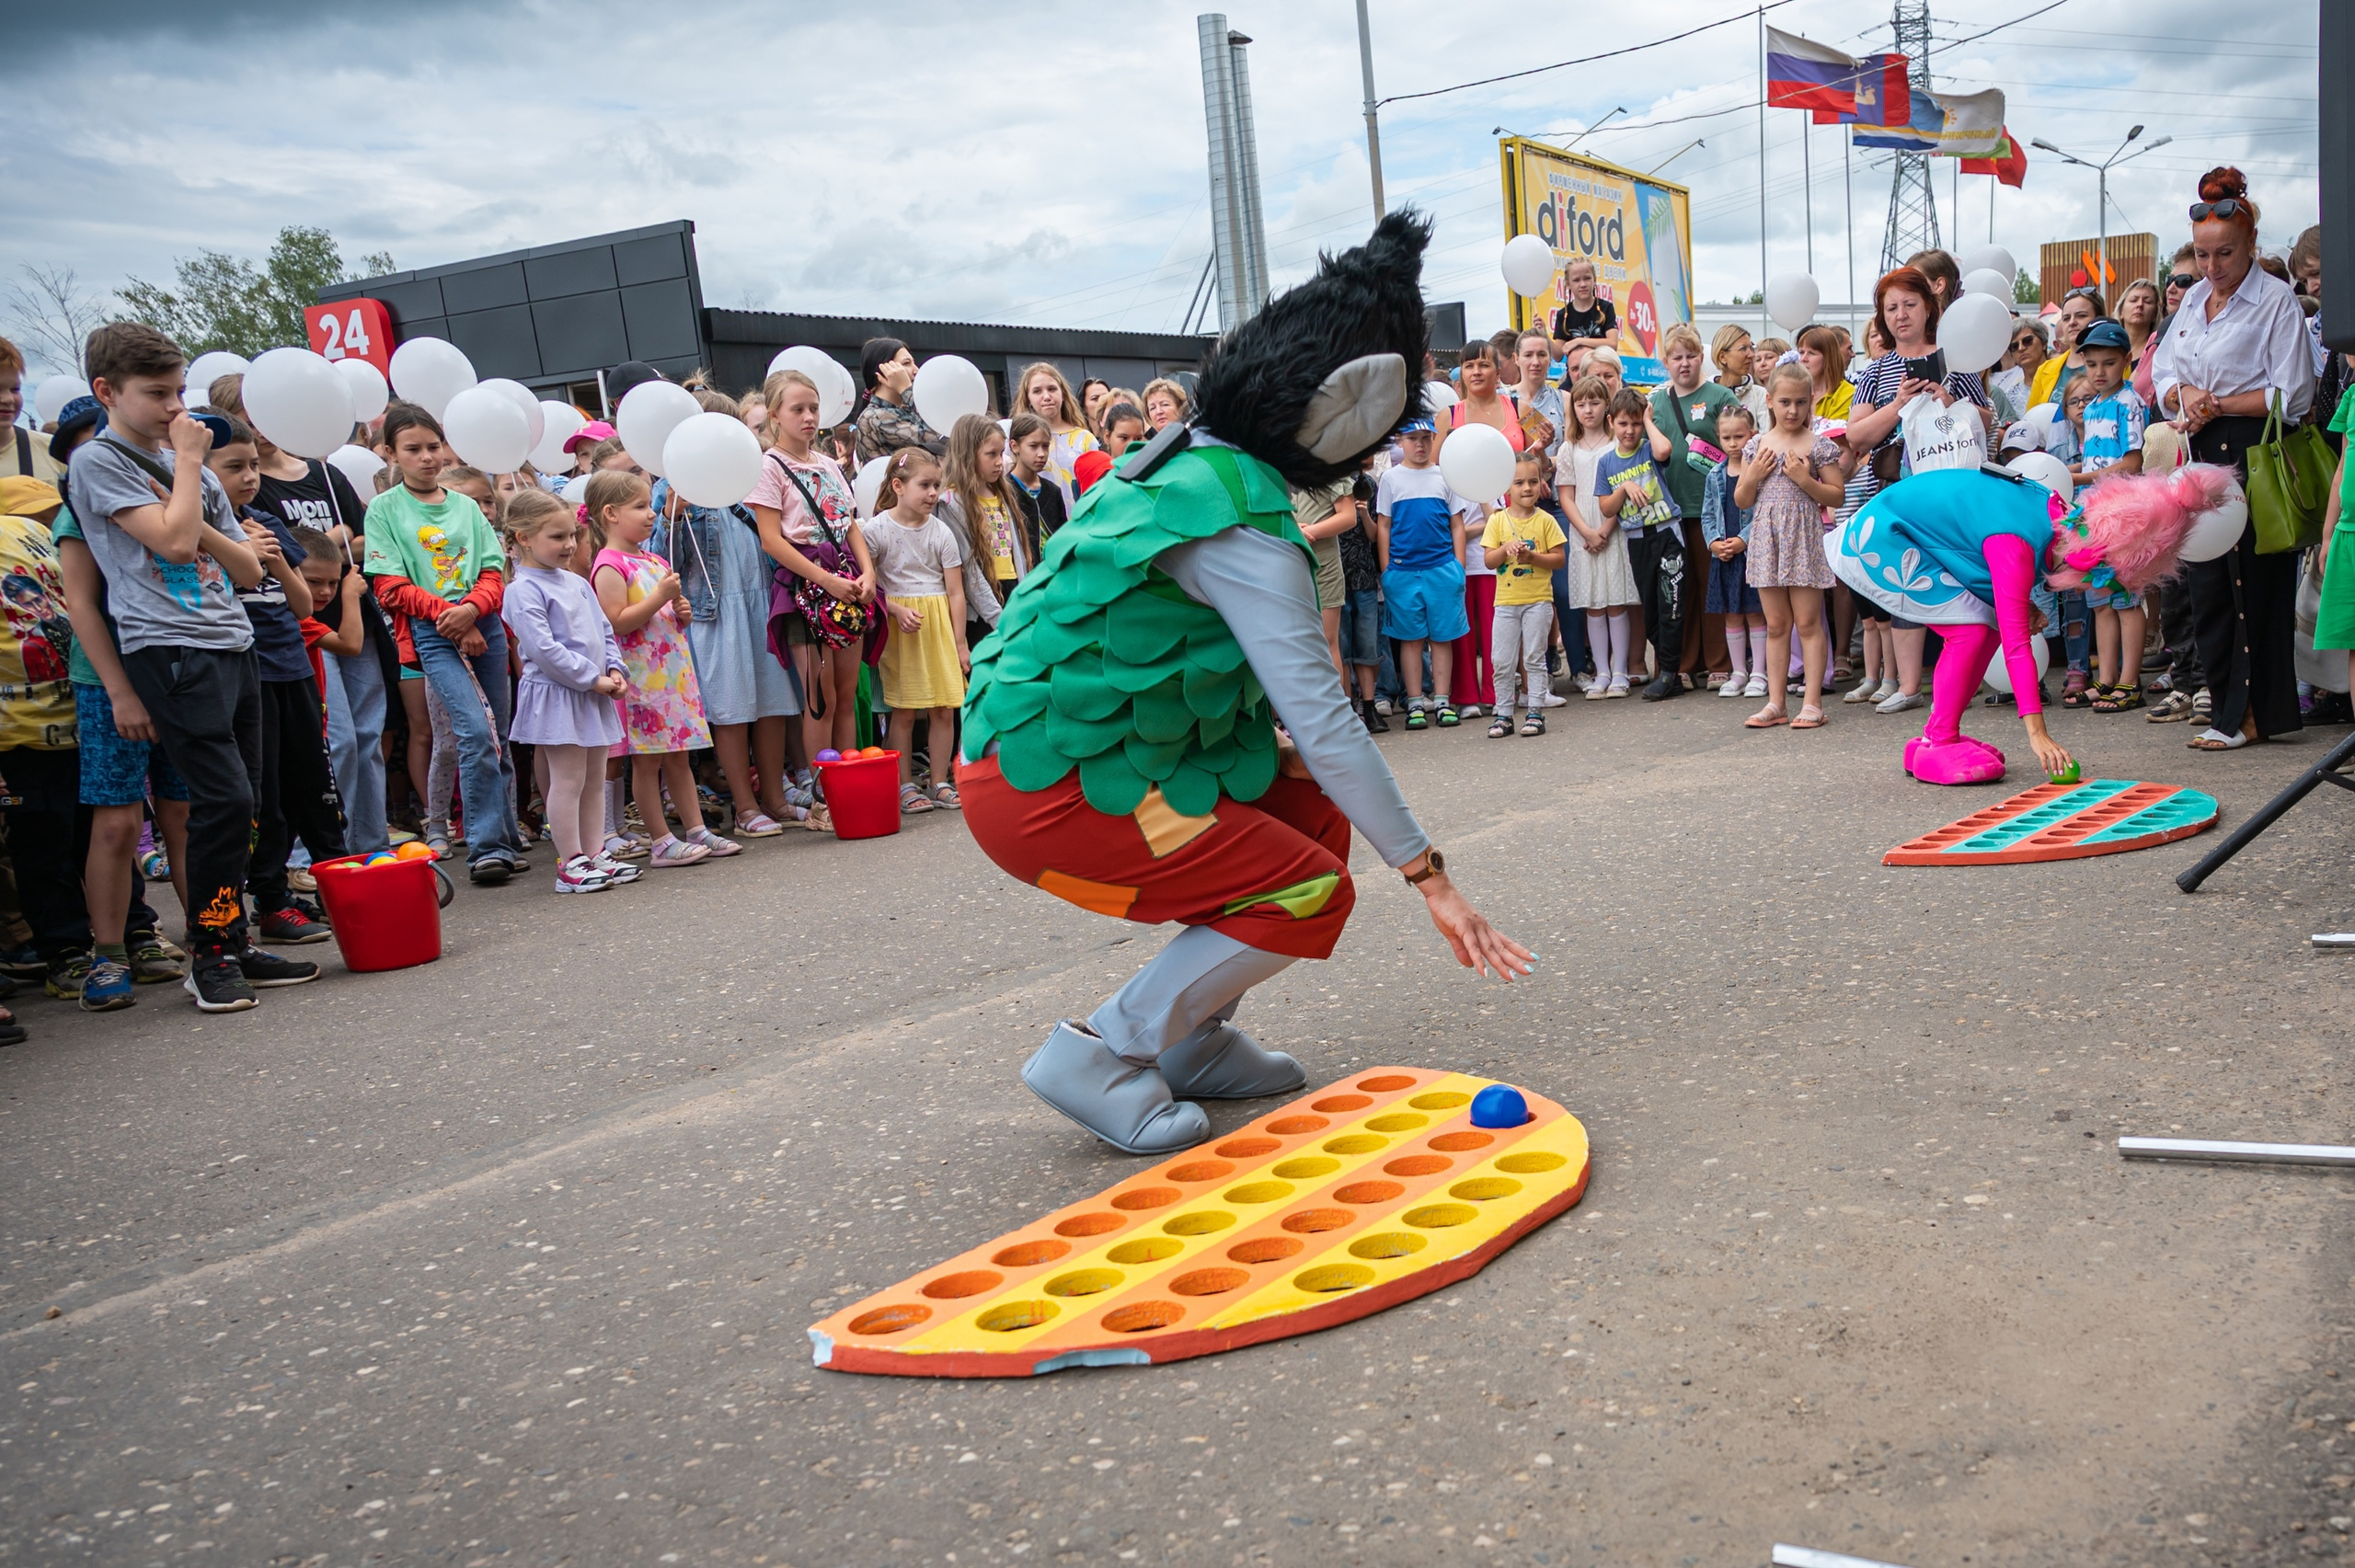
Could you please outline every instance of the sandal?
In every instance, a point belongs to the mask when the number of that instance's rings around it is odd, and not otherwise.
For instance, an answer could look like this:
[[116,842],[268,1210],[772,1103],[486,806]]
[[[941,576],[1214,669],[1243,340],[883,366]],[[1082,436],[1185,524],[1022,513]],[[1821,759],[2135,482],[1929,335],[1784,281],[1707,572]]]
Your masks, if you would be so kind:
[[1769,706],[1745,719],[1744,727],[1754,729],[1762,729],[1788,725],[1790,720],[1786,713],[1780,708]]
[[1442,704],[1437,708],[1435,721],[1440,727],[1455,727],[1461,723],[1461,716],[1456,708],[1451,704]]
[[798,825],[810,831],[824,834],[831,834],[834,831],[829,809],[823,803],[810,807],[808,814]]
[[2093,704],[2094,711],[2097,713],[2114,714],[2131,711],[2144,707],[2144,699],[2139,685],[2120,685],[2108,688]]
[[1802,706],[1798,715],[1790,721],[1790,727],[1795,730],[1806,730],[1823,727],[1828,721],[1821,705],[1809,704]]
[[2151,705],[2146,715],[2146,722],[2156,724],[2182,722],[2191,718],[2194,706],[2192,697],[2179,691],[2170,691],[2156,703]]
[[913,815],[932,811],[938,808],[918,785],[911,782],[900,785],[900,808],[902,815]]
[[682,841],[706,848],[714,858],[723,858],[742,853],[741,844],[719,835],[707,826],[704,826],[692,834],[682,835]]
[[2066,678],[2059,704],[2063,708],[2083,710],[2091,706],[2095,699],[2086,677],[2083,672],[2072,670]]
[[2242,734],[2226,735],[2212,728],[2203,731],[2188,742],[2188,749],[2204,751],[2217,752],[2236,750],[2248,744],[2251,738]]
[[1427,729],[1430,722],[1429,710],[1419,706],[1410,708],[1406,717],[1404,727],[1409,731],[1418,731]]
[[954,784],[943,782],[933,788],[932,796],[936,803],[943,808],[961,810],[961,800]]
[[656,868],[674,868],[695,864],[711,857],[713,852],[702,844],[690,842],[672,835],[667,834],[651,848],[648,864]]
[[1524,716],[1520,732],[1522,737],[1541,736],[1545,733],[1545,721],[1541,714],[1532,709]]
[[740,838],[760,838],[780,835],[785,830],[781,823],[763,811],[756,810],[750,814],[739,817],[734,830]]
[[1509,715],[1501,713],[1493,718],[1487,733],[1489,738],[1508,738],[1515,733],[1511,720]]

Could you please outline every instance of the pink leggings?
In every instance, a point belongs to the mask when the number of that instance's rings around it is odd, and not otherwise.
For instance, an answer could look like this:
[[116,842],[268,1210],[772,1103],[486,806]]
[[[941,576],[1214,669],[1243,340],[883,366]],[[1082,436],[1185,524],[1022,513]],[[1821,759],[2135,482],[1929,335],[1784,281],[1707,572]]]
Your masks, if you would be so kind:
[[1959,738],[1961,721],[1985,677],[1986,671],[2001,643],[1996,629],[1972,623],[1937,627],[1945,645],[1933,671],[1931,713],[1924,737],[1935,744],[1948,744]]

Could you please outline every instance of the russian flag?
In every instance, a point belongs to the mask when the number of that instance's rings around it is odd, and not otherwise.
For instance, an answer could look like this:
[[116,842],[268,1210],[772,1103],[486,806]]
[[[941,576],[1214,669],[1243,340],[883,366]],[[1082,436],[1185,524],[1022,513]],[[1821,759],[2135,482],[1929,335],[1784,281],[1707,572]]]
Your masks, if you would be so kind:
[[1854,115],[1858,109],[1856,86],[1860,62],[1849,54],[1770,27],[1767,30],[1766,67],[1769,106],[1828,111],[1835,115]]

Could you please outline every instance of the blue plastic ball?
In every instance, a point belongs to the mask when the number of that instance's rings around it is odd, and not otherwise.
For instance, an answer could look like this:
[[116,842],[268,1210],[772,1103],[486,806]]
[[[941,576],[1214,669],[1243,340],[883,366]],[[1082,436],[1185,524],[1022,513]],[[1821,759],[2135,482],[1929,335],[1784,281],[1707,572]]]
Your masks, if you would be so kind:
[[387,853],[380,852],[369,856],[364,863],[364,866],[373,866],[381,864],[396,863],[396,857]]
[[1511,1128],[1521,1127],[1531,1118],[1525,1098],[1520,1091],[1509,1085],[1498,1083],[1481,1090],[1473,1099],[1470,1116],[1472,1126],[1484,1128]]
[[843,755],[837,749],[828,748],[819,750],[814,757],[816,762],[829,762],[840,761]]

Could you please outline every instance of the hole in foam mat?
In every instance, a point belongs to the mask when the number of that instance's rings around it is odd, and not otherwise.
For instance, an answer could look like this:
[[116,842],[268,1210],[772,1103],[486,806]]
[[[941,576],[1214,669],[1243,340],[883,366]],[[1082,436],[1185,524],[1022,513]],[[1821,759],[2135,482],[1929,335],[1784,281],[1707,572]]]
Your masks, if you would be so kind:
[[1393,1259],[1410,1255],[1424,1249],[1428,1243],[1424,1237],[1396,1231],[1367,1235],[1351,1243],[1349,1249],[1351,1255],[1363,1259],[1373,1260]]
[[1451,1196],[1475,1202],[1484,1202],[1510,1196],[1521,1191],[1523,1184],[1505,1177],[1480,1177],[1454,1184],[1448,1189]]
[[1371,1180],[1350,1184],[1337,1190],[1333,1196],[1338,1201],[1356,1205],[1365,1205],[1387,1202],[1403,1196],[1404,1186],[1396,1182]]
[[1203,1183],[1221,1179],[1234,1173],[1235,1165],[1223,1161],[1198,1161],[1170,1168],[1165,1174],[1171,1180],[1187,1184]]
[[1312,1109],[1318,1112],[1338,1113],[1364,1108],[1373,1103],[1370,1097],[1362,1095],[1341,1094],[1329,1096],[1312,1102]]
[[1467,1205],[1459,1203],[1444,1203],[1426,1206],[1407,1212],[1403,1217],[1405,1223],[1419,1229],[1431,1229],[1447,1228],[1465,1223],[1476,1218],[1476,1210]]
[[862,1335],[878,1335],[897,1333],[928,1321],[932,1310],[920,1304],[910,1303],[891,1305],[870,1310],[856,1318],[847,1325],[850,1333]]
[[1338,1155],[1351,1155],[1373,1152],[1385,1147],[1389,1140],[1381,1137],[1365,1134],[1352,1134],[1328,1140],[1320,1146],[1326,1152]]
[[1316,1266],[1304,1271],[1292,1279],[1295,1288],[1313,1293],[1335,1293],[1361,1288],[1373,1282],[1375,1276],[1372,1269],[1357,1264],[1335,1264]]
[[1161,1207],[1178,1200],[1183,1195],[1174,1188],[1159,1187],[1147,1187],[1126,1191],[1111,1198],[1112,1207],[1120,1210],[1134,1211]]
[[1453,1109],[1469,1103],[1471,1095],[1452,1092],[1435,1092],[1414,1096],[1407,1103],[1416,1110],[1433,1111]]
[[1279,1163],[1271,1168],[1271,1175],[1291,1180],[1304,1180],[1327,1175],[1339,1169],[1340,1161],[1321,1156],[1310,1156],[1289,1160]]
[[1097,1235],[1119,1229],[1128,1222],[1118,1215],[1097,1212],[1075,1216],[1060,1222],[1054,1227],[1058,1236],[1081,1237]]
[[1295,1116],[1266,1123],[1266,1131],[1281,1136],[1292,1136],[1322,1130],[1330,1124],[1326,1117],[1310,1116]]
[[1120,1286],[1126,1277],[1118,1271],[1108,1268],[1083,1268],[1059,1276],[1047,1282],[1043,1288],[1048,1294],[1060,1297],[1079,1297],[1099,1294]]
[[1111,1263],[1129,1265],[1143,1265],[1173,1256],[1183,1250],[1183,1244],[1173,1238],[1165,1237],[1140,1237],[1116,1245],[1109,1250],[1107,1256]]
[[1482,1148],[1495,1141],[1492,1135],[1478,1131],[1464,1130],[1435,1137],[1429,1140],[1429,1148],[1446,1152],[1460,1152]]
[[1284,1230],[1298,1233],[1315,1233],[1344,1228],[1354,1222],[1357,1217],[1348,1210],[1334,1208],[1312,1208],[1289,1215],[1281,1223]]
[[1359,1082],[1355,1087],[1370,1093],[1384,1093],[1406,1089],[1413,1085],[1417,1080],[1409,1076],[1394,1074],[1374,1076]]
[[1165,1221],[1161,1228],[1166,1233],[1178,1236],[1187,1236],[1209,1234],[1227,1228],[1235,1222],[1234,1215],[1215,1210],[1203,1210],[1180,1215]]
[[994,1254],[991,1261],[1001,1267],[1009,1268],[1029,1267],[1054,1261],[1067,1254],[1072,1249],[1066,1242],[1042,1239],[1011,1245]]
[[1397,1113],[1372,1119],[1365,1124],[1370,1130],[1387,1133],[1411,1131],[1428,1125],[1429,1117],[1409,1113]]
[[1561,1168],[1568,1162],[1565,1155],[1548,1151],[1531,1151],[1503,1156],[1495,1162],[1499,1170],[1516,1174],[1529,1174],[1548,1172]]
[[1223,1201],[1244,1205],[1261,1205],[1276,1202],[1291,1196],[1295,1189],[1289,1182],[1263,1181],[1240,1185],[1221,1195]]
[[1248,1284],[1251,1276],[1245,1269],[1211,1267],[1189,1272],[1174,1279],[1167,1288],[1175,1294],[1190,1297],[1207,1296],[1226,1293]]
[[1060,1309],[1055,1303],[1042,1300],[1024,1300],[1002,1303],[986,1310],[976,1319],[976,1326],[986,1332],[1005,1333],[1034,1327],[1049,1322],[1058,1315]]
[[955,1299],[979,1295],[995,1288],[1004,1282],[1004,1276],[992,1270],[971,1270],[944,1276],[929,1281],[923,1287],[922,1294],[933,1299]]
[[1295,1255],[1304,1249],[1304,1242],[1287,1237],[1269,1236],[1253,1239],[1232,1245],[1225,1254],[1233,1261],[1246,1265],[1258,1265],[1278,1261]]
[[1442,1157],[1432,1155],[1412,1155],[1391,1161],[1383,1166],[1384,1173],[1394,1176],[1415,1177],[1438,1173],[1450,1168],[1454,1162]]
[[1231,1159],[1250,1158],[1272,1152],[1281,1147],[1281,1140],[1269,1138],[1238,1137],[1217,1145],[1213,1150],[1216,1154]]
[[1186,1310],[1178,1303],[1154,1301],[1139,1303],[1117,1309],[1106,1314],[1101,1321],[1103,1327],[1116,1333],[1131,1333],[1166,1328],[1180,1321]]

